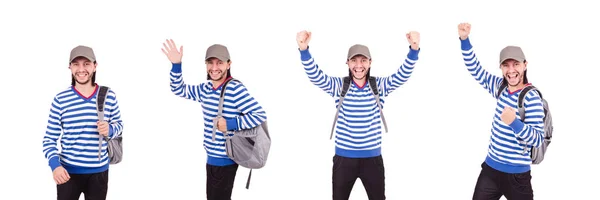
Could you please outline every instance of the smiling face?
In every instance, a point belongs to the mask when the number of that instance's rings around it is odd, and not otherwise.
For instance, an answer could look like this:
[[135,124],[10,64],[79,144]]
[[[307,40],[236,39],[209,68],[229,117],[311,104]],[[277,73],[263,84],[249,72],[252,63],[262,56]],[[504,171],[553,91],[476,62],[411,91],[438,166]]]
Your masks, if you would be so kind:
[[366,57],[362,55],[356,55],[348,60],[347,63],[350,71],[354,79],[358,80],[362,80],[366,78],[366,76],[369,71],[371,63],[371,60]]
[[96,69],[97,64],[84,57],[77,57],[71,61],[69,68],[70,68],[72,75],[72,79],[75,80],[76,84],[83,85],[93,85],[93,76],[95,75]]
[[504,61],[501,65],[502,73],[509,86],[519,88],[525,84],[524,82],[525,72],[527,68],[527,61],[521,62],[518,61],[513,59],[509,59]]
[[216,58],[210,58],[206,60],[207,73],[210,80],[215,81],[221,81],[227,78],[229,68],[230,68],[231,61],[226,62],[220,60]]

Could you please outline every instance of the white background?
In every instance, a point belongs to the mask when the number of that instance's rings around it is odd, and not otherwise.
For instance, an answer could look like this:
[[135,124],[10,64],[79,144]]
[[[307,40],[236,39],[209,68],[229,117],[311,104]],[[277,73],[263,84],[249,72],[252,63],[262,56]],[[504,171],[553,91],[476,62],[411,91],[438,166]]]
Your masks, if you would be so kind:
[[[179,45],[184,45],[183,69],[185,82],[195,84],[205,81],[204,52],[209,45],[219,43],[227,45],[232,56],[232,74],[245,83],[249,91],[266,110],[273,139],[272,149],[267,167],[254,171],[250,190],[244,189],[248,169],[239,168],[232,199],[331,199],[331,172],[334,143],[328,137],[335,110],[333,99],[310,83],[302,67],[295,39],[296,33],[305,29],[312,31],[311,52],[325,73],[340,77],[347,74],[345,59],[348,47],[356,43],[368,45],[373,56],[372,75],[385,76],[395,72],[409,51],[405,33],[413,29],[421,33],[421,54],[414,72],[408,83],[389,96],[384,110],[390,131],[384,135],[383,153],[386,170],[386,199],[470,199],[487,150],[495,101],[471,76],[462,61],[457,31],[458,22],[472,23],[471,41],[485,68],[496,74],[501,74],[497,63],[499,51],[506,45],[522,45],[528,60],[529,80],[543,91],[552,111],[555,128],[554,140],[543,163],[533,167],[532,180],[536,199],[587,199],[594,196],[598,186],[597,143],[600,139],[597,128],[597,100],[591,96],[597,89],[599,32],[592,20],[600,18],[592,6],[571,0],[559,3],[458,1],[402,1],[396,5],[373,2],[277,1],[195,1],[196,5],[171,1],[154,2],[62,1],[3,1],[0,6],[2,46],[0,55],[2,71],[2,127],[0,199],[55,199],[56,191],[51,172],[42,152],[42,141],[52,98],[71,83],[67,60],[71,49],[79,44],[94,47],[99,64],[97,82],[113,87],[119,101],[124,122],[124,162],[111,166],[108,199],[205,199],[205,152],[202,146],[202,117],[201,104],[172,95],[169,85],[170,64],[160,49],[165,39],[172,38]],[[362,185],[358,179],[350,199],[367,199]]]

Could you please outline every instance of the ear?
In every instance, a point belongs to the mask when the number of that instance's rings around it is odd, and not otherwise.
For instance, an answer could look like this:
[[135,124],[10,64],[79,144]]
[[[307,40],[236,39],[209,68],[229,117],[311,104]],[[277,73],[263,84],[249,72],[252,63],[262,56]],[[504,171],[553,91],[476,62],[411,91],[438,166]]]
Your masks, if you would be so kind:
[[527,70],[527,66],[528,62],[526,61],[523,62],[524,66],[524,71]]
[[228,64],[227,69],[230,69],[232,63],[231,59],[229,62],[228,60]]

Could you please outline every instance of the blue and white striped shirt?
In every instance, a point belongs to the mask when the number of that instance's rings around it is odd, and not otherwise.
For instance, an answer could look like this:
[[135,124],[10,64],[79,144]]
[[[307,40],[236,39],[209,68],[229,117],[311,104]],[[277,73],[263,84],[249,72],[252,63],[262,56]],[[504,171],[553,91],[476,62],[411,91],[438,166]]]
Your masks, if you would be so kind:
[[[173,63],[170,75],[170,80],[171,90],[174,94],[183,98],[199,102],[202,104],[204,120],[204,147],[207,153],[207,163],[211,165],[220,166],[230,165],[235,163],[226,155],[225,148],[225,139],[222,132],[217,129],[216,134],[215,141],[212,140],[213,121],[217,115],[220,96],[222,85],[215,87],[210,81],[196,85],[191,85],[187,84],[183,81],[182,74],[182,63]],[[224,96],[224,100],[222,116],[226,119],[227,128],[229,131],[247,129],[255,127],[259,125],[267,119],[266,113],[258,103],[248,92],[245,86],[239,82],[232,81],[228,83]]]
[[[497,170],[508,173],[522,173],[530,170],[531,159],[529,150],[533,147],[538,147],[542,144],[544,137],[544,126],[543,119],[545,115],[543,108],[543,103],[538,93],[532,90],[527,93],[524,99],[525,115],[524,123],[520,118],[518,111],[517,101],[521,90],[513,91],[509,91],[507,87],[500,95],[497,102],[493,119],[491,131],[490,144],[488,148],[488,153],[485,162],[491,167]],[[461,40],[461,48],[464,62],[469,72],[482,87],[495,98],[504,77],[497,76],[490,73],[484,69],[477,58],[469,39]],[[516,119],[510,124],[505,124],[501,119],[501,114],[506,106],[513,107],[516,112]],[[521,140],[525,142],[527,146],[520,144]],[[526,147],[528,150],[523,154]]]
[[[382,126],[380,113],[374,96],[367,82],[363,86],[359,86],[354,81],[351,85],[341,106],[336,127],[336,135],[335,139],[336,149],[336,154],[344,157],[359,158],[372,157],[381,155],[381,140]],[[343,77],[333,77],[325,74],[319,67],[307,48],[306,50],[300,50],[301,61],[310,81],[318,87],[334,98],[335,106],[339,103]],[[406,82],[412,73],[420,50],[416,50],[410,49],[407,57],[399,68],[396,73],[386,77],[376,77],[382,108],[388,95]]]
[[[98,113],[97,115],[96,98],[99,90],[97,85],[91,97],[85,97],[72,86],[57,94],[52,102],[46,132],[43,138],[43,152],[47,160],[52,171],[59,166],[63,166],[69,173],[78,174],[84,174],[101,172],[107,170],[109,166],[109,161],[107,149],[107,142],[103,139],[100,159],[98,158],[99,142],[100,135],[97,129]],[[113,138],[121,135],[123,128],[119,106],[115,92],[109,89],[107,93],[104,110],[104,119],[110,124],[109,129],[109,137]],[[60,153],[57,147],[57,142],[62,132]]]

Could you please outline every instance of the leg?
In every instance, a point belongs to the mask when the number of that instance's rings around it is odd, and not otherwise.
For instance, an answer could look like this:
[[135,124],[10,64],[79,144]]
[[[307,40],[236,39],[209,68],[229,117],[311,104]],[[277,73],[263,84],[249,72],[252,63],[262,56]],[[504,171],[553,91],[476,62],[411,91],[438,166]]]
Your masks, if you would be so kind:
[[385,193],[385,172],[384,168],[383,159],[381,155],[373,158],[368,158],[361,160],[360,174],[360,178],[365,188],[369,200],[386,200]]
[[505,174],[505,183],[502,188],[505,195],[508,200],[533,200],[533,191],[531,183],[531,178],[530,171],[522,173],[516,174]]
[[107,169],[106,171],[92,174],[90,174],[88,179],[87,180],[87,186],[84,191],[85,200],[105,200],[107,196],[108,185],[109,173]]
[[333,200],[348,200],[352,189],[355,182],[358,177],[359,170],[358,165],[358,159],[348,158],[343,157],[336,155],[333,158],[332,180],[333,190]]
[[482,169],[478,178],[475,188],[473,196],[473,200],[499,200],[502,195],[502,193],[496,181],[496,177],[500,174],[490,167],[485,163],[482,164]]
[[71,178],[65,183],[58,185],[57,186],[57,199],[60,200],[78,200],[80,196],[83,191],[83,186],[85,186],[81,180],[80,181],[82,175],[76,174],[68,174]]
[[207,178],[207,183],[206,187],[207,197],[208,200],[231,200],[231,197],[238,166],[239,165],[235,164],[226,166],[215,166],[206,164]]

